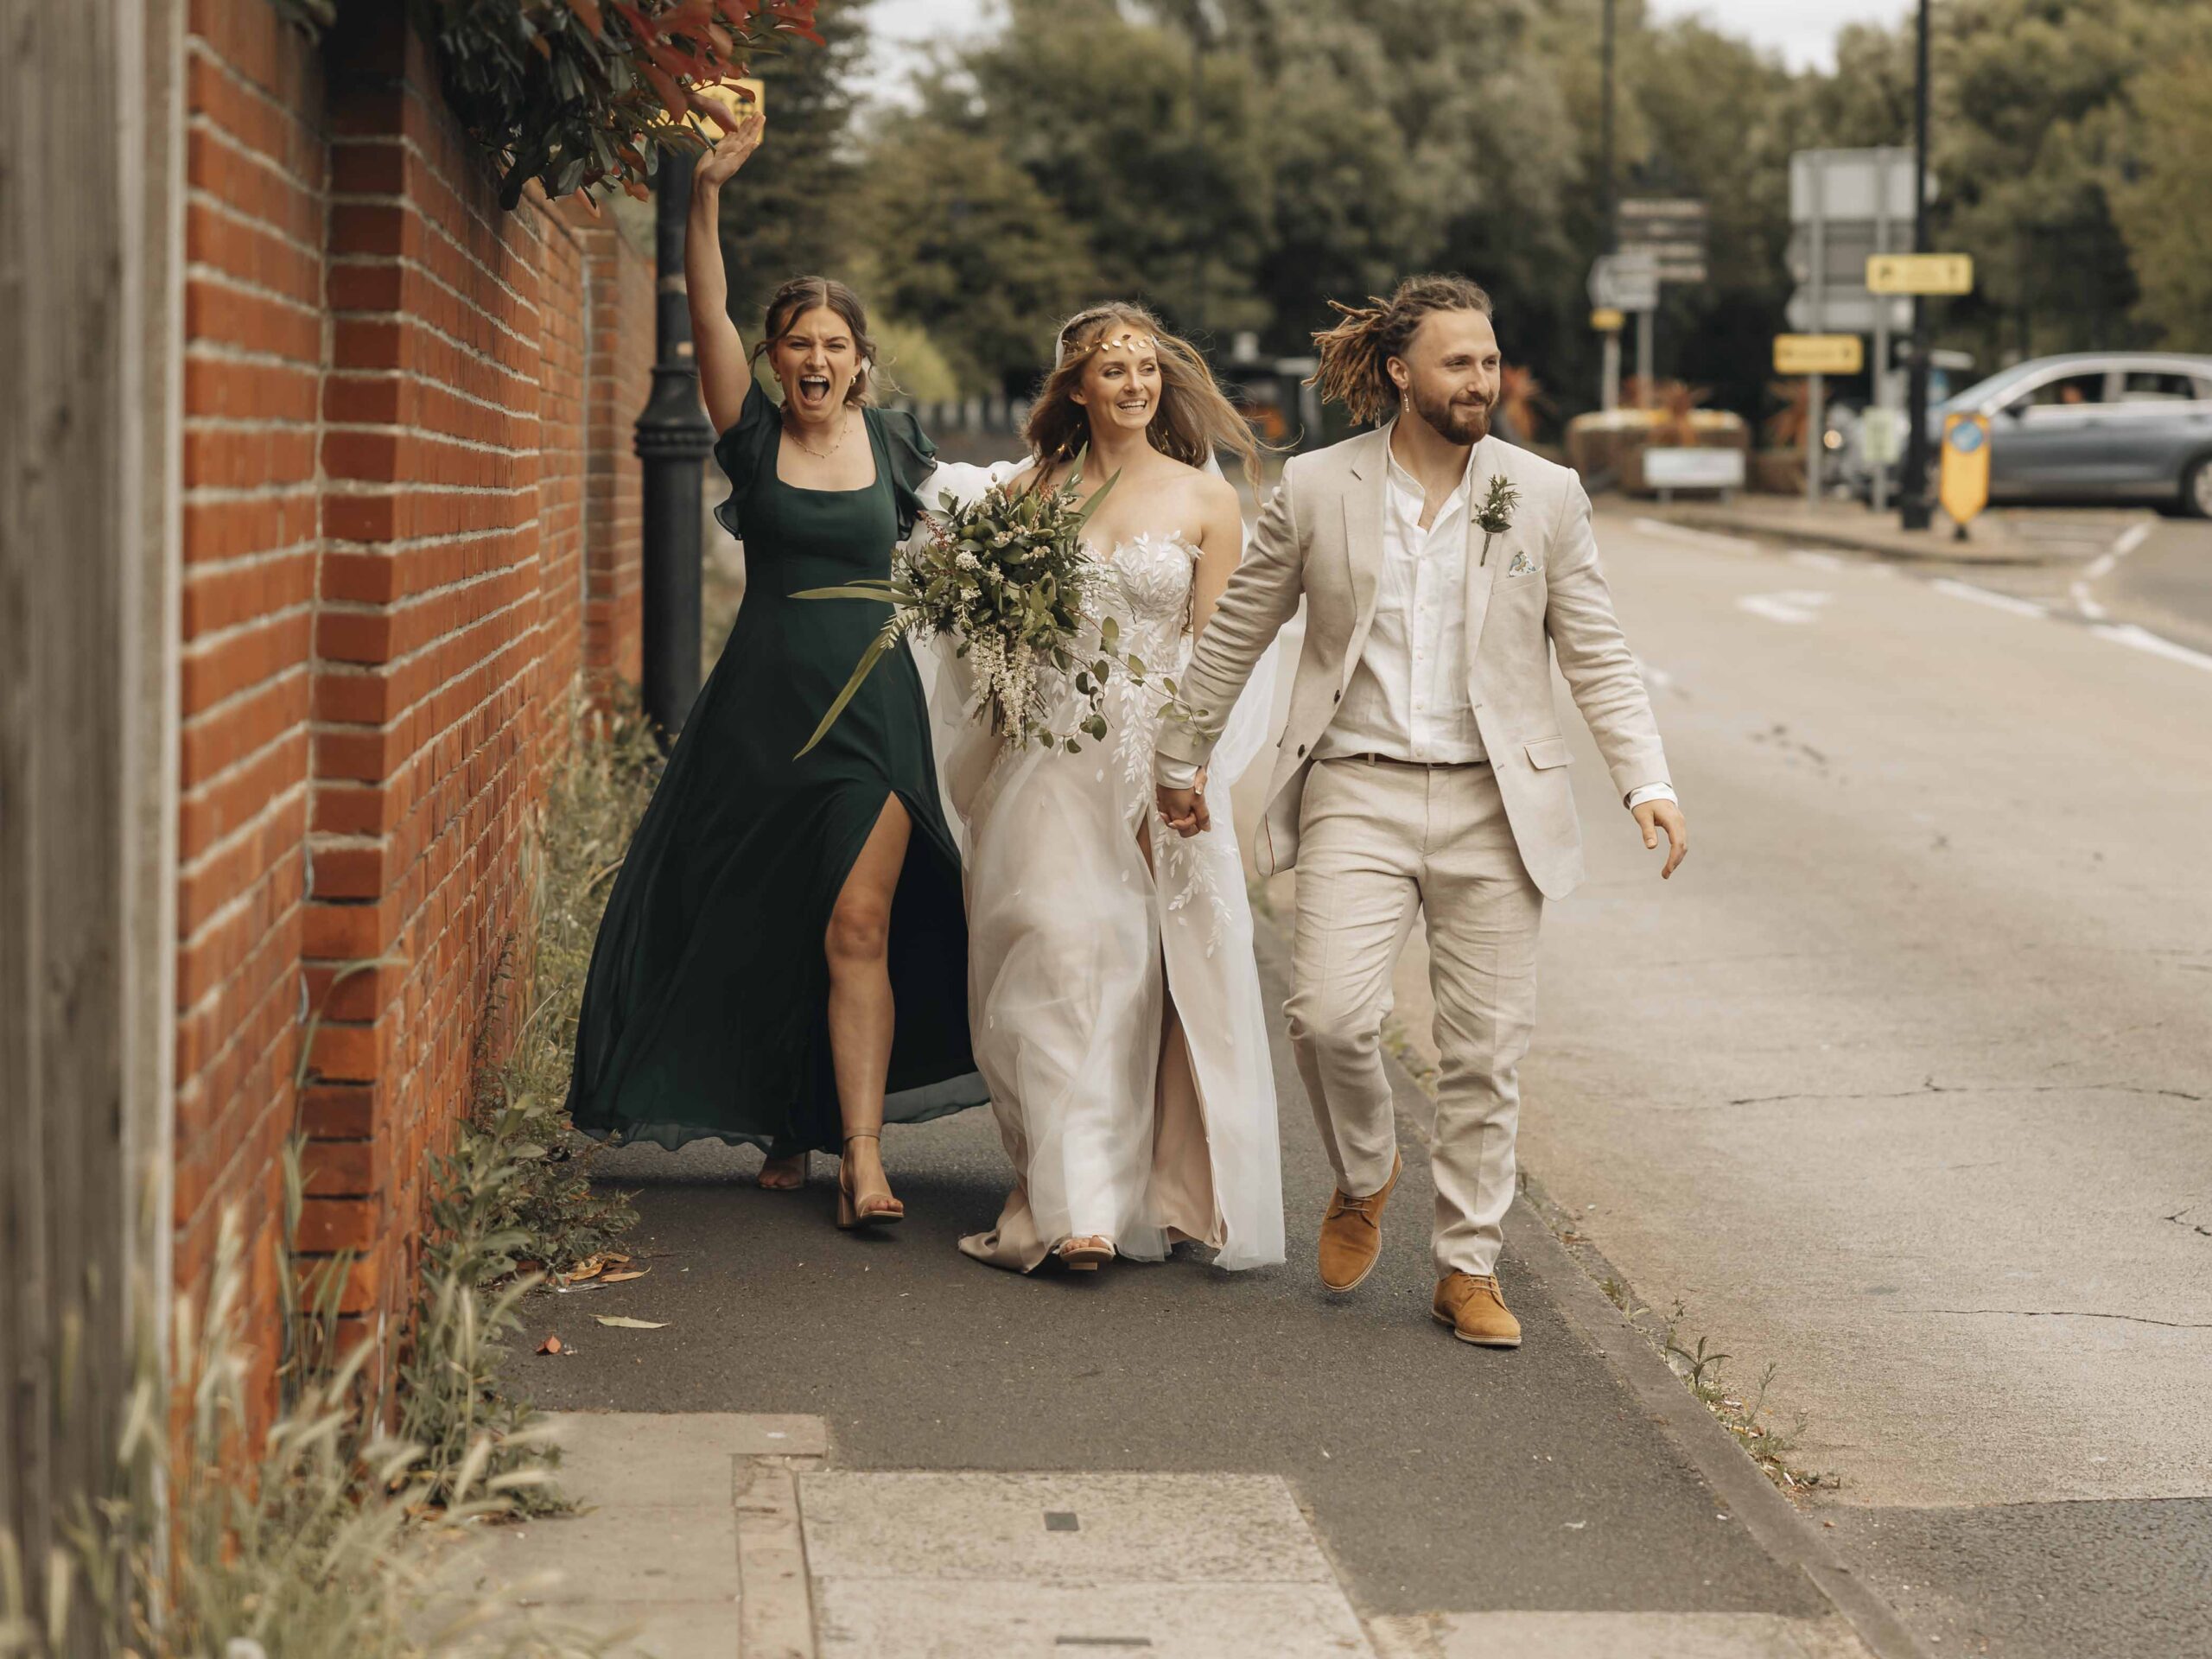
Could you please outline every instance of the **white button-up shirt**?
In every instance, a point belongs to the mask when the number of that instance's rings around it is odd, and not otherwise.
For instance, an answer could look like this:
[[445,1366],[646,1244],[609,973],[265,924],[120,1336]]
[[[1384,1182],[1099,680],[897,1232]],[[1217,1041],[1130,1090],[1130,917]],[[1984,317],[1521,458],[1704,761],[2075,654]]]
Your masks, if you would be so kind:
[[1421,525],[1426,492],[1392,453],[1389,459],[1380,572],[1370,632],[1335,716],[1314,747],[1316,760],[1367,753],[1423,763],[1467,764],[1486,758],[1472,707],[1465,626],[1472,451],[1468,470],[1426,529]]

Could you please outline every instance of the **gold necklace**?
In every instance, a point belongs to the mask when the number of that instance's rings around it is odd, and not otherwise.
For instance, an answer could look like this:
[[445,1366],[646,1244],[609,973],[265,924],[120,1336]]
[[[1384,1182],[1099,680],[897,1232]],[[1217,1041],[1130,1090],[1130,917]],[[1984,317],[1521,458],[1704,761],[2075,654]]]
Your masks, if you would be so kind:
[[817,459],[826,460],[834,454],[841,447],[850,424],[849,419],[841,420],[836,436],[827,450],[815,450],[799,436],[797,423],[787,416],[785,424],[787,432],[804,452]]

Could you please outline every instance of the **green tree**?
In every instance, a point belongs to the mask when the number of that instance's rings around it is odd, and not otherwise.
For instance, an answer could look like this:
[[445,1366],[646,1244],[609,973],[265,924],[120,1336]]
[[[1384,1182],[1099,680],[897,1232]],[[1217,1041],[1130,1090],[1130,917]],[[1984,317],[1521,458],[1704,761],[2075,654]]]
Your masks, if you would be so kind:
[[857,207],[863,251],[855,267],[868,293],[887,317],[925,329],[964,392],[1024,391],[1048,361],[1058,321],[1099,291],[1099,279],[1079,225],[1003,151],[995,136],[911,115],[886,123],[869,146]]
[[841,276],[849,269],[855,249],[852,197],[859,178],[851,139],[854,110],[850,86],[865,55],[867,0],[822,0],[816,20],[825,46],[759,59],[751,66],[761,81],[769,130],[762,148],[721,198],[722,233],[733,315],[749,341],[776,287],[792,277],[811,274]]
[[[993,136],[1001,152],[1030,176],[1087,244],[1099,296],[1135,299],[1154,305],[1176,327],[1201,331],[1257,327],[1267,319],[1253,279],[1266,255],[1274,177],[1270,140],[1250,58],[1240,53],[1208,49],[1166,16],[1126,15],[1110,0],[1013,0],[1004,33],[963,55],[962,82],[946,84],[932,104],[938,120],[967,123]],[[1205,118],[1193,124],[1194,99]]]
[[2205,159],[2212,155],[2212,103],[2205,91],[2212,83],[2212,22],[2199,16],[2164,40],[2153,61],[2131,86],[2125,143],[2111,195],[2114,222],[2128,244],[2131,264],[2141,294],[2137,315],[2159,334],[2159,343],[2173,349],[2212,351],[2212,177]]

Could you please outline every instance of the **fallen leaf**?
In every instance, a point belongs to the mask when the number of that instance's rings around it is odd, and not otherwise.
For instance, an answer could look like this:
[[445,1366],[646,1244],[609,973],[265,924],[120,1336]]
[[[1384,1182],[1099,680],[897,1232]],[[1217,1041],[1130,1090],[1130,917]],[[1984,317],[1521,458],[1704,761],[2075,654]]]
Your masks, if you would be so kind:
[[547,1338],[538,1347],[536,1351],[539,1354],[550,1354],[557,1355],[563,1351],[563,1344],[556,1334]]
[[654,1322],[645,1321],[626,1316],[614,1316],[601,1315],[596,1317],[597,1322],[603,1325],[630,1329],[652,1330],[665,1328],[665,1322]]
[[626,1268],[605,1274],[600,1281],[603,1284],[613,1284],[637,1279],[646,1275],[650,1268]]
[[563,1285],[575,1285],[595,1277],[604,1270],[607,1262],[603,1255],[595,1254],[580,1263],[569,1273],[560,1275],[560,1282]]

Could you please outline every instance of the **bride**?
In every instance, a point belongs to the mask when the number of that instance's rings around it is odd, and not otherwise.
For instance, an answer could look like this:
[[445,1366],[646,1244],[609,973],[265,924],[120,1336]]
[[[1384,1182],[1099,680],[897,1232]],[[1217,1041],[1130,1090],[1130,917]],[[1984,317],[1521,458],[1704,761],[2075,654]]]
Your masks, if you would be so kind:
[[[1154,684],[1114,680],[1107,697],[1108,735],[1077,752],[1001,749],[969,721],[939,740],[950,793],[967,832],[971,1039],[1016,1179],[995,1228],[962,1240],[963,1251],[987,1263],[1027,1272],[1050,1255],[1081,1270],[1119,1256],[1159,1261],[1179,1239],[1211,1247],[1217,1267],[1237,1268],[1281,1262],[1284,1246],[1274,1090],[1241,858],[1225,810],[1207,836],[1161,834],[1154,821],[1150,757],[1166,702],[1155,682],[1179,672],[1242,554],[1238,496],[1212,461],[1217,448],[1240,453],[1256,483],[1255,443],[1198,353],[1140,306],[1116,303],[1081,312],[1061,329],[1056,362],[1023,433],[1033,458],[1009,486],[1051,488],[1068,481],[1086,444],[1078,486],[1085,499],[1118,474],[1086,537],[1111,575],[1099,606]],[[1271,691],[1256,679],[1224,734],[1209,782],[1223,793],[1263,737]],[[981,488],[993,475],[948,467],[922,495]]]

